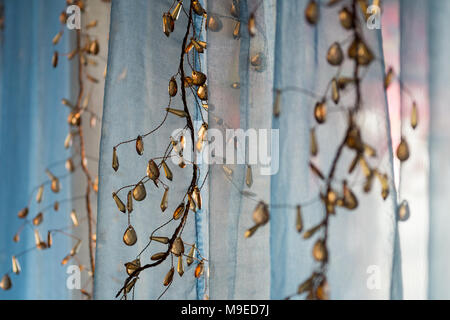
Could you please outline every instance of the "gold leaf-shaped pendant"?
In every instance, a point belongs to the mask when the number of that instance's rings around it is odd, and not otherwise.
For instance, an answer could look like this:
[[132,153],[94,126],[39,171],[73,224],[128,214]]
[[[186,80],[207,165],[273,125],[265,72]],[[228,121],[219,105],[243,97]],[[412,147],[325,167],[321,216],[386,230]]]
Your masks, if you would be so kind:
[[411,127],[415,130],[418,124],[418,112],[417,103],[415,102],[413,102],[411,113]]
[[112,194],[112,196],[118,208],[121,212],[125,213],[126,211],[125,205],[117,195],[114,191]]
[[348,30],[352,28],[353,24],[353,20],[351,12],[346,8],[344,7],[339,13],[339,19],[341,24],[344,29]]
[[166,111],[175,115],[182,118],[187,116],[186,112],[183,110],[170,108],[166,108]]
[[407,160],[409,160],[408,159],[410,155],[408,143],[404,137],[402,137],[399,145],[397,148],[396,154],[398,159],[403,162]]
[[194,85],[201,86],[204,84],[205,84],[207,78],[205,74],[199,71],[193,70],[191,76],[192,80]]
[[169,37],[170,33],[174,31],[174,21],[170,13],[164,13],[163,16],[163,31],[166,36]]
[[164,258],[165,256],[166,258],[166,252],[161,252],[154,254],[151,256],[151,260],[154,261],[160,260]]
[[168,196],[169,188],[165,188],[165,189],[160,205],[160,207],[163,213],[167,208],[168,206]]
[[176,96],[178,88],[177,87],[177,83],[175,78],[173,76],[169,82],[168,91],[170,96],[172,97]]
[[184,273],[183,258],[181,254],[179,257],[178,255],[177,271],[180,276],[181,277],[182,277]]
[[204,85],[199,86],[197,90],[197,95],[200,99],[200,100],[204,101],[208,100],[208,92],[207,87],[204,83]]
[[184,245],[182,239],[179,237],[177,237],[173,243],[171,250],[171,251],[175,256],[179,256],[183,254],[184,252]]
[[319,16],[319,9],[318,5],[315,0],[311,0],[308,4],[305,10],[305,17],[308,23],[312,25],[314,25],[317,23]]
[[195,0],[193,1],[192,2],[192,7],[194,11],[197,15],[202,16],[205,12],[205,11],[201,5],[199,1]]
[[93,55],[97,55],[98,54],[100,49],[98,40],[95,40],[91,42],[89,46],[89,53]]
[[65,163],[65,167],[68,172],[73,172],[75,169],[75,167],[72,159],[70,158],[68,158]]
[[320,262],[326,260],[327,258],[327,251],[326,246],[323,240],[322,239],[318,239],[314,245],[313,250],[313,256],[315,260]]
[[161,162],[166,178],[171,181],[172,181],[173,177],[172,171],[170,169],[165,161],[163,159],[162,164]]
[[163,282],[163,285],[166,286],[170,285],[173,280],[174,272],[174,267],[171,267],[171,269],[169,271],[166,275]]
[[315,130],[314,128],[311,128],[310,133],[310,152],[311,156],[317,156],[318,152],[318,148],[317,141],[316,137]]
[[233,31],[233,38],[235,39],[239,39],[240,37],[240,29],[241,25],[240,21],[237,21],[235,24]]
[[332,93],[333,94],[331,94],[333,102],[336,104],[338,104],[340,99],[339,89],[337,81],[334,77],[331,83]]
[[391,84],[394,76],[394,71],[392,67],[389,67],[389,68],[385,76],[384,82],[384,86],[386,90]]
[[38,190],[36,197],[36,202],[39,203],[43,200],[42,199],[44,189],[44,185],[41,185]]
[[326,121],[327,113],[327,108],[325,103],[323,102],[319,102],[315,105],[314,112],[314,116],[318,124],[322,124]]
[[12,285],[11,279],[10,278],[8,274],[5,274],[2,278],[0,282],[0,288],[6,291],[7,290],[11,289]]
[[134,228],[130,225],[126,230],[123,236],[123,242],[128,246],[133,246],[137,241],[137,235]]
[[214,32],[218,32],[222,29],[223,25],[222,22],[218,16],[214,15],[208,15],[206,26],[207,26],[207,30]]
[[247,165],[246,176],[246,184],[248,188],[251,188],[252,184],[253,184],[252,169],[250,165]]
[[398,208],[398,219],[401,221],[405,221],[409,219],[410,215],[410,211],[408,202],[405,200],[403,200]]
[[249,17],[248,22],[248,31],[250,36],[253,37],[256,35],[256,30],[257,32],[256,25],[256,21],[254,13],[252,12]]
[[356,209],[358,205],[358,201],[356,197],[349,187],[348,186],[346,181],[344,181],[343,184],[343,203],[346,208],[350,210]]
[[[134,273],[137,269],[141,267],[140,259],[136,259],[130,262],[125,263],[125,266],[127,274],[130,275]],[[137,277],[137,274],[136,275]]]
[[142,136],[139,135],[136,139],[136,151],[138,154],[139,155],[143,155],[144,149],[144,145]]
[[174,220],[176,220],[180,219],[183,214],[185,207],[184,201],[183,203],[182,203],[178,206],[174,212],[173,217]]
[[53,68],[56,68],[58,64],[58,53],[59,52],[55,51],[52,57],[52,64]]
[[189,267],[194,261],[195,249],[195,244],[194,244],[189,251],[188,256],[186,259],[186,262]]
[[32,221],[33,223],[33,225],[37,226],[41,224],[43,220],[43,213],[41,212],[39,213],[34,217]]
[[254,225],[254,226],[246,230],[245,234],[244,232],[244,237],[246,238],[250,238],[256,231],[259,227],[259,225]]
[[82,242],[81,240],[78,240],[74,246],[71,250],[69,254],[70,256],[74,256],[79,252]]
[[22,219],[26,218],[29,212],[29,211],[28,207],[26,207],[22,209],[18,212],[18,218]]
[[136,201],[141,201],[145,199],[146,195],[146,190],[144,185],[142,181],[141,181],[134,187],[133,192],[133,196]]
[[182,8],[182,1],[183,0],[179,1],[178,2],[174,9],[172,10],[171,15],[172,19],[176,21],[178,18]]
[[330,47],[327,54],[327,60],[330,65],[334,66],[338,66],[342,64],[343,60],[343,53],[340,45],[337,41],[330,46]]
[[48,231],[47,236],[47,245],[49,249],[51,247],[53,243],[53,239],[51,233],[51,231]]
[[147,166],[147,175],[150,179],[154,181],[158,180],[159,176],[160,176],[160,172],[158,167],[154,160],[150,159]]
[[13,273],[18,274],[20,274],[21,270],[21,268],[19,262],[15,256],[12,256],[12,269]]
[[299,204],[296,208],[296,230],[300,233],[303,229],[303,223],[301,211],[301,207]]
[[269,213],[268,206],[264,202],[260,201],[257,205],[253,212],[252,218],[256,225],[260,226],[266,224],[269,220]]
[[133,192],[130,190],[127,195],[127,209],[128,213],[131,213],[133,210]]
[[117,171],[119,168],[119,162],[116,149],[114,146],[113,150],[112,167],[114,170],[114,171],[118,172]]
[[169,242],[169,238],[167,237],[156,236],[152,236],[151,235],[150,240],[158,242],[164,244],[168,244]]
[[196,208],[197,207],[200,211],[202,208],[202,199],[200,190],[197,185],[196,187],[195,185],[192,195],[192,199],[194,200]]
[[70,214],[71,219],[74,226],[75,227],[76,227],[80,224],[79,223],[76,211],[74,210],[72,210]]
[[200,262],[197,266],[195,270],[195,274],[194,272],[196,278],[198,278],[203,274],[204,268],[204,263],[202,262]]
[[127,295],[132,290],[136,283],[138,279],[136,276],[135,278],[134,278],[126,285],[125,292]]

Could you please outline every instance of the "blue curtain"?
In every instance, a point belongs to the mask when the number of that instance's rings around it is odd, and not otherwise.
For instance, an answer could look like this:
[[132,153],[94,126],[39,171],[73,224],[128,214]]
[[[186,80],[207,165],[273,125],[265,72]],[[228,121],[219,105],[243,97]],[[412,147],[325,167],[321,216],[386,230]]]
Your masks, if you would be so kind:
[[[1,276],[11,270],[11,255],[19,253],[35,246],[33,231],[27,225],[21,234],[19,243],[13,243],[12,239],[22,222],[17,217],[17,212],[27,205],[31,195],[29,219],[34,217],[41,209],[59,199],[71,198],[71,180],[67,178],[61,180],[61,192],[56,196],[50,191],[47,183],[42,203],[38,206],[34,200],[37,186],[47,179],[45,169],[56,161],[64,160],[70,156],[63,146],[68,127],[66,120],[69,110],[61,105],[61,98],[72,98],[72,86],[69,75],[70,69],[66,59],[61,59],[57,69],[52,68],[51,61],[53,53],[52,38],[61,27],[58,17],[65,4],[58,0],[38,1],[16,0],[3,1],[5,9],[5,25],[0,36],[0,151],[1,155],[0,172],[2,179],[0,186],[0,196],[2,207],[0,214],[0,256]],[[59,262],[67,254],[71,247],[71,242],[65,238],[56,235],[54,249],[42,251],[33,251],[18,258],[22,268],[21,275],[10,274],[13,285],[10,291],[0,290],[0,299],[69,299],[72,293],[65,287],[66,276],[65,269]],[[63,227],[69,225],[69,215],[50,211],[45,214],[45,227],[38,227],[42,237],[46,237],[47,229]],[[56,49],[62,52],[69,52],[70,37],[66,35]],[[65,175],[64,161],[61,165],[52,167],[52,172],[57,176]],[[61,205],[60,211],[69,210],[66,203]]]
[[[311,274],[313,267],[311,253],[313,240],[303,241],[295,229],[295,205],[311,201],[319,190],[308,168],[309,130],[313,124],[312,109],[316,101],[308,96],[287,90],[282,94],[280,118],[272,118],[273,88],[299,87],[318,93],[323,92],[334,71],[326,62],[325,55],[332,42],[345,40],[346,35],[338,31],[337,9],[322,10],[318,28],[311,28],[303,20],[307,0],[297,1],[240,1],[241,17],[245,17],[257,7],[258,34],[250,39],[244,20],[241,27],[239,41],[232,36],[237,20],[228,17],[232,1],[208,1],[204,4],[208,12],[221,17],[221,32],[207,32],[208,49],[201,69],[208,74],[209,100],[209,128],[223,131],[227,128],[279,129],[279,142],[272,145],[274,153],[279,149],[280,159],[269,164],[274,175],[263,175],[262,164],[252,166],[254,184],[249,190],[245,185],[246,165],[229,165],[233,172],[231,181],[221,165],[211,165],[203,196],[208,198],[204,210],[189,221],[183,233],[186,242],[196,242],[207,259],[206,288],[203,277],[196,281],[189,268],[181,280],[177,275],[164,299],[184,299],[203,298],[206,293],[211,299],[281,299],[296,292],[298,284]],[[134,184],[145,175],[147,160],[162,155],[173,130],[184,126],[184,121],[170,115],[163,127],[144,139],[145,156],[137,156],[133,142],[117,147],[120,168],[115,174],[111,166],[113,145],[149,132],[162,121],[168,98],[167,85],[171,75],[177,72],[180,45],[186,18],[182,13],[169,39],[162,34],[161,15],[169,9],[173,1],[152,2],[140,0],[130,6],[128,2],[116,0],[112,4],[110,44],[101,145],[97,262],[97,275],[95,281],[95,297],[102,299],[111,299],[127,278],[123,264],[134,259],[145,246],[152,231],[168,220],[189,182],[190,166],[182,170],[170,162],[175,178],[170,186],[169,207],[162,215],[159,206],[163,190],[147,184],[147,199],[136,204],[129,220],[139,236],[136,246],[129,248],[122,243],[122,235],[128,225],[127,216],[118,211],[110,194],[122,186]],[[370,195],[363,194],[361,176],[355,176],[350,183],[360,200],[360,209],[350,213],[339,210],[330,222],[330,259],[329,280],[332,299],[377,299],[402,298],[400,253],[396,214],[396,192],[392,182],[390,196],[383,202],[378,185]],[[376,61],[365,76],[363,87],[364,111],[361,118],[364,129],[364,139],[377,148],[379,170],[393,177],[392,153],[387,105],[383,88],[384,64]],[[134,295],[137,299],[157,298],[164,288],[161,281],[171,266],[169,259],[161,265],[141,273]],[[334,150],[344,132],[346,120],[340,112],[330,112],[328,124],[316,129],[321,150]],[[252,225],[251,214],[259,198],[270,204],[271,223],[261,228],[249,239],[244,239],[244,232]],[[304,222],[308,228],[320,220],[323,210],[318,202],[312,201],[304,210]],[[381,31],[364,30],[365,36],[376,56],[383,60]],[[316,160],[318,165],[327,172],[334,152],[322,152]],[[265,67],[261,73],[249,63],[249,58],[259,52],[263,54]],[[342,178],[352,158],[350,153],[345,153],[337,170],[338,179]],[[164,246],[152,243],[150,248],[141,257],[141,264],[147,264],[151,254],[164,250]],[[381,287],[371,290],[366,284],[374,269]],[[169,225],[158,231],[158,235],[171,236],[174,227]],[[254,193],[254,197],[242,197],[242,189]],[[171,105],[180,108],[182,103],[177,96]],[[125,201],[127,191],[120,191],[119,196]],[[350,66],[344,66],[342,73],[350,72]],[[344,101],[353,101],[351,97],[343,97]]]

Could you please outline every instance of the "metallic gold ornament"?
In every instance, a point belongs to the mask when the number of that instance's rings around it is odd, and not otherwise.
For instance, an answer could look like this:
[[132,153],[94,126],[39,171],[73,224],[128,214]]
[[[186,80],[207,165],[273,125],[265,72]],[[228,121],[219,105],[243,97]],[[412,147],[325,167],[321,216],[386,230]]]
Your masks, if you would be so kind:
[[240,21],[237,21],[235,24],[233,31],[233,38],[235,39],[239,39],[240,37],[240,29],[241,25]]
[[173,175],[170,169],[165,161],[163,159],[162,164],[161,162],[166,178],[171,181],[172,181],[173,177]]
[[259,227],[259,225],[256,225],[246,230],[245,234],[244,232],[244,237],[247,238],[251,237],[256,231]]
[[197,90],[197,95],[200,99],[200,100],[204,101],[208,100],[208,92],[206,84],[199,86]]
[[136,201],[141,201],[145,199],[146,195],[146,190],[144,185],[142,181],[141,181],[134,187],[133,192],[133,196]]
[[411,113],[411,127],[415,130],[418,124],[418,110],[416,102],[413,102]]
[[269,220],[269,213],[268,206],[264,202],[260,201],[257,205],[253,212],[252,218],[255,223],[255,224],[260,226],[266,224]]
[[310,133],[310,152],[311,156],[316,157],[318,153],[318,146],[316,137],[315,130],[314,128],[311,128]]
[[297,205],[296,210],[296,228],[299,233],[303,230],[303,223],[301,211],[301,206],[299,205]]
[[136,281],[139,279],[136,277],[134,278],[126,285],[125,292],[127,295],[132,290],[136,283]]
[[12,285],[11,279],[10,278],[8,274],[5,274],[2,278],[0,282],[0,288],[6,291],[7,290],[11,289]]
[[165,252],[160,252],[158,253],[157,253],[151,256],[151,260],[154,261],[160,260],[164,258],[165,256],[166,258],[167,253]]
[[115,146],[113,149],[112,167],[116,173],[119,168],[119,162],[116,150]]
[[[134,272],[141,267],[140,259],[136,259],[130,262],[125,263],[125,265],[126,271],[128,275],[132,275],[133,273]],[[137,276],[139,273],[136,274],[136,275]]]
[[168,206],[168,196],[169,188],[165,188],[165,189],[161,202],[160,207],[163,213],[167,208]]
[[123,242],[128,246],[133,246],[137,241],[137,235],[134,228],[130,225],[126,230],[123,236]]
[[79,223],[76,211],[74,210],[72,210],[70,214],[71,219],[74,226],[75,227],[76,227],[80,224]]
[[150,159],[147,166],[147,175],[151,180],[156,181],[157,181],[160,175],[160,172],[158,167],[154,160]]
[[326,121],[327,113],[327,108],[325,102],[319,102],[315,105],[314,112],[314,116],[318,124],[322,124]]
[[402,162],[408,160],[409,156],[410,156],[408,143],[404,137],[402,137],[399,145],[397,148],[396,154],[398,159]]
[[29,212],[29,211],[28,207],[26,207],[22,209],[18,212],[18,218],[22,219],[26,218]]
[[247,165],[246,176],[246,184],[248,188],[251,188],[252,184],[253,184],[252,169],[250,165]]
[[93,55],[97,55],[98,54],[100,49],[98,40],[95,40],[91,42],[89,46],[89,53]]
[[358,205],[358,201],[356,197],[349,187],[348,186],[346,181],[344,179],[343,186],[343,203],[346,208],[350,210],[356,209]]
[[195,186],[192,194],[192,198],[194,201],[196,206],[200,211],[202,207],[202,202],[201,193],[198,187],[199,186]]
[[218,32],[222,29],[223,25],[222,22],[218,16],[214,15],[208,15],[207,20],[207,25],[206,23],[207,29],[213,32]]
[[197,15],[201,16],[206,13],[205,12],[205,11],[201,5],[199,1],[195,0],[191,2],[193,3],[191,4],[194,11]]
[[174,272],[174,267],[171,267],[171,269],[169,271],[166,275],[163,282],[163,285],[166,286],[170,285],[173,280]]
[[174,212],[173,217],[174,220],[178,220],[182,216],[184,212],[185,206],[184,202],[182,203],[178,206]]
[[390,85],[392,82],[394,75],[394,71],[392,67],[389,67],[389,68],[385,76],[384,82],[384,86],[386,90]]
[[73,172],[75,169],[75,167],[72,159],[70,158],[68,159],[67,159],[65,163],[65,167],[68,172]]
[[136,151],[138,154],[139,155],[143,155],[144,149],[144,145],[142,136],[139,135],[136,139]]
[[130,190],[127,195],[127,205],[126,205],[128,213],[131,213],[133,210],[133,192]]
[[195,270],[195,277],[198,278],[203,274],[204,269],[204,265],[203,261],[201,262],[197,265],[197,266]]
[[182,118],[187,116],[186,112],[183,110],[176,109],[170,108],[166,108],[166,111],[175,115]]
[[330,65],[334,66],[338,66],[342,64],[344,56],[340,45],[338,42],[334,42],[330,47],[327,54],[327,60]]
[[178,88],[177,87],[177,83],[175,78],[173,76],[169,82],[168,91],[170,96],[172,97],[176,96]]
[[39,213],[34,217],[32,221],[33,223],[33,225],[37,226],[41,224],[43,220],[43,213],[41,212]]
[[55,51],[52,57],[52,64],[53,68],[56,68],[58,64],[58,53],[59,52]]
[[409,205],[407,200],[403,200],[398,208],[397,214],[400,221],[404,221],[408,220],[410,216],[410,212]]
[[191,75],[192,79],[194,85],[201,86],[205,83],[207,78],[205,74],[199,71],[193,70]]
[[181,277],[182,277],[184,273],[183,260],[183,258],[181,254],[179,257],[178,255],[177,271],[180,276]]
[[41,185],[38,190],[36,197],[36,202],[39,203],[43,200],[42,199],[44,189],[44,185]]
[[112,194],[112,196],[118,208],[121,212],[125,213],[126,211],[125,205],[117,195],[114,191]]
[[169,239],[168,237],[152,236],[151,235],[150,240],[158,242],[163,244],[167,244],[169,243]]
[[313,250],[313,256],[315,260],[320,262],[326,260],[327,258],[327,251],[326,246],[323,240],[322,239],[318,239],[314,245]]
[[331,83],[332,93],[332,99],[335,104],[338,104],[340,99],[339,89],[337,81],[334,77]]
[[351,29],[353,25],[353,21],[352,14],[348,9],[344,7],[339,13],[339,19],[341,24],[343,28],[347,30]]
[[170,33],[174,31],[174,21],[170,13],[164,13],[163,16],[163,31],[166,36],[169,37]]
[[194,261],[195,249],[195,243],[191,248],[188,254],[188,257],[186,258],[186,262],[189,267]]
[[329,298],[329,287],[327,282],[326,279],[323,279],[319,285],[316,290],[316,295],[317,299],[322,300],[328,300]]
[[319,9],[318,5],[315,0],[311,0],[308,4],[305,10],[305,15],[306,19],[309,24],[314,25],[317,23],[319,16]]
[[13,273],[18,274],[20,274],[21,270],[21,268],[19,262],[15,256],[12,256],[12,269]]
[[174,9],[172,10],[171,15],[172,18],[175,22],[177,20],[181,11],[182,7],[182,1],[178,1],[178,2]]
[[251,13],[249,17],[248,24],[248,31],[250,36],[253,37],[256,35],[256,30],[257,32],[256,26],[256,22],[254,13]]

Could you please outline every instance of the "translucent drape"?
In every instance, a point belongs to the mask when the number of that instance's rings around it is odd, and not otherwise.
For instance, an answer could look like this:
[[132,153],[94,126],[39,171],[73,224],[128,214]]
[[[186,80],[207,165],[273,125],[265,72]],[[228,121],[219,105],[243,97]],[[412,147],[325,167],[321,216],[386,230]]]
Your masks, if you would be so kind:
[[[202,65],[208,76],[209,98],[209,127],[226,135],[226,128],[257,129],[277,129],[275,136],[258,136],[258,141],[270,141],[272,162],[252,164],[253,185],[248,189],[245,179],[247,168],[245,164],[209,165],[208,188],[202,189],[207,209],[189,221],[183,234],[186,242],[197,241],[209,261],[208,289],[204,291],[188,271],[180,280],[177,276],[164,298],[202,298],[205,292],[212,299],[281,299],[296,292],[298,284],[312,273],[314,265],[311,253],[313,240],[304,241],[295,229],[295,206],[303,203],[305,228],[311,227],[323,217],[324,210],[318,199],[319,183],[309,170],[309,131],[314,124],[313,107],[337,71],[326,63],[326,50],[335,41],[344,41],[350,36],[340,30],[336,9],[322,9],[319,25],[315,29],[304,22],[304,9],[309,1],[240,1],[241,26],[239,40],[232,38],[238,19],[229,16],[231,1],[209,1],[204,4],[208,12],[221,18],[221,31],[207,30],[208,49]],[[176,23],[175,32],[167,39],[161,31],[161,15],[169,9],[173,1],[152,2],[140,0],[131,5],[125,1],[113,0],[111,22],[110,45],[101,148],[97,255],[96,298],[112,298],[125,280],[124,263],[133,259],[145,245],[152,230],[168,220],[189,182],[190,166],[182,170],[171,163],[176,183],[171,185],[168,213],[161,214],[159,207],[163,189],[148,185],[147,199],[137,204],[130,218],[140,238],[134,247],[128,248],[122,243],[122,235],[128,225],[126,216],[118,211],[110,194],[122,186],[136,183],[144,176],[147,161],[162,154],[174,129],[184,126],[184,121],[170,115],[160,130],[144,138],[145,156],[137,156],[133,142],[117,147],[120,167],[116,174],[111,167],[113,145],[150,131],[162,121],[168,100],[167,82],[177,72],[180,47],[186,17],[182,14]],[[396,192],[392,182],[389,197],[383,202],[379,184],[375,183],[370,194],[362,193],[363,177],[359,172],[347,179],[359,198],[360,207],[354,212],[337,211],[337,216],[330,219],[330,257],[329,280],[332,299],[378,299],[401,298],[400,258],[396,216]],[[379,159],[371,164],[392,178],[393,174],[387,105],[383,87],[384,64],[377,61],[372,64],[363,81],[363,111],[359,118],[365,141],[376,148]],[[316,128],[319,141],[319,155],[314,161],[324,172],[328,172],[337,147],[344,137],[346,117],[339,108],[329,105],[329,117],[327,123]],[[161,266],[142,272],[135,293],[135,298],[157,298],[163,289],[162,281],[171,264],[166,261]],[[251,212],[260,199],[270,204],[271,222],[262,227],[249,239],[244,238],[245,230],[252,226]],[[365,38],[377,57],[383,62],[381,31],[363,28]],[[346,150],[337,167],[336,180],[342,180],[354,155]],[[258,32],[250,39],[246,25],[249,12],[255,12]],[[272,107],[276,88],[281,90],[281,116],[274,119]],[[150,255],[165,247],[152,244],[152,249],[141,256],[142,263],[148,263]],[[257,69],[249,60],[259,52],[263,58],[263,67]],[[342,105],[349,105],[355,101],[352,93],[342,96]],[[380,286],[375,288],[367,284],[374,271]],[[352,64],[344,64],[341,75],[351,76]],[[217,162],[224,156],[224,150],[214,150]],[[160,235],[171,236],[172,228],[160,229]],[[181,103],[178,96],[171,104],[180,109]],[[224,142],[232,147],[236,140],[232,137]],[[246,150],[246,164],[249,160],[250,145]],[[126,191],[121,191],[120,198],[126,199]],[[313,98],[303,90],[315,93]],[[194,111],[194,101],[188,101]]]
[[[69,64],[62,59],[57,70],[51,66],[51,58],[53,53],[52,38],[60,28],[58,13],[65,7],[59,0],[40,1],[8,0],[3,2],[5,9],[5,25],[0,34],[1,57],[0,100],[0,152],[1,156],[0,174],[2,178],[0,185],[0,196],[2,207],[0,214],[0,260],[1,272],[8,272],[11,267],[11,255],[20,253],[35,246],[33,230],[27,225],[21,234],[19,243],[13,243],[12,239],[22,222],[17,217],[17,212],[31,202],[29,217],[34,217],[44,206],[53,205],[54,200],[70,198],[71,190],[70,178],[61,179],[61,190],[57,197],[51,192],[47,183],[42,203],[38,206],[34,200],[36,188],[39,184],[46,180],[45,169],[58,161],[63,164],[69,154],[63,147],[67,127],[66,118],[69,110],[61,106],[61,97],[71,98],[71,83],[69,75]],[[10,291],[0,290],[0,299],[70,299],[71,293],[65,286],[66,277],[65,268],[58,262],[70,251],[71,244],[65,237],[55,236],[55,245],[52,250],[40,251],[35,250],[18,258],[23,272],[19,275],[11,274],[13,286]],[[47,229],[60,228],[69,225],[69,216],[48,210],[45,216],[45,228],[38,227],[42,237],[46,237]],[[69,48],[70,37],[64,37],[56,49],[66,53]],[[56,166],[51,171],[57,176],[67,175],[63,165]],[[61,205],[60,210],[67,210],[66,203]]]
[[448,253],[448,248],[450,241],[448,229],[450,222],[448,214],[448,198],[450,175],[448,156],[448,146],[450,142],[450,138],[447,121],[448,103],[449,99],[450,65],[448,58],[448,53],[450,49],[450,30],[449,25],[450,3],[444,0],[427,1],[428,9],[428,29],[429,83],[430,111],[429,140],[430,168],[429,184],[430,192],[430,229],[429,252],[429,285],[428,298],[433,299],[450,299],[450,294],[448,289],[450,282],[450,276],[448,272],[450,261]]

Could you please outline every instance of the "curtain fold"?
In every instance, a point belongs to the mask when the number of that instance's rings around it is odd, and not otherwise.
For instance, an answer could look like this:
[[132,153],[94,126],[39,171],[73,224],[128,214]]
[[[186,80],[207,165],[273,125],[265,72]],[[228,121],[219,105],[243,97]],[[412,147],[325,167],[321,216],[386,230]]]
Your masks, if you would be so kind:
[[[226,129],[276,129],[279,136],[268,136],[272,160],[268,163],[250,163],[250,146],[246,146],[244,162],[239,164],[223,163],[225,146],[238,149],[242,142],[227,135],[223,150],[214,150],[216,164],[201,164],[202,177],[209,171],[203,194],[206,209],[189,219],[182,237],[188,243],[196,242],[207,260],[206,279],[194,279],[189,268],[181,280],[177,276],[163,299],[194,299],[208,296],[212,299],[282,299],[296,292],[298,285],[310,275],[315,266],[311,253],[313,240],[304,241],[295,229],[295,209],[298,204],[305,204],[303,210],[305,228],[310,228],[323,219],[324,209],[318,200],[320,184],[309,170],[309,131],[315,126],[319,143],[319,156],[312,160],[325,172],[329,171],[336,148],[345,134],[346,118],[340,109],[330,104],[328,122],[322,126],[314,125],[313,107],[337,71],[326,62],[327,49],[335,40],[348,44],[348,35],[340,31],[337,9],[321,10],[320,22],[316,28],[310,27],[303,19],[307,1],[240,1],[238,18],[230,16],[231,1],[211,1],[202,2],[208,13],[220,19],[221,30],[207,30],[208,51],[201,59],[202,71],[208,74],[209,102],[209,136],[226,136]],[[170,8],[172,1],[149,2],[143,0],[135,1],[133,7],[124,1],[113,0],[111,18],[110,42],[101,145],[98,231],[97,236],[97,275],[95,281],[95,298],[110,299],[123,284],[125,277],[124,263],[133,260],[145,246],[152,231],[169,220],[190,180],[191,166],[181,169],[175,163],[169,162],[174,174],[174,184],[169,185],[169,208],[162,215],[159,206],[163,190],[147,184],[147,198],[142,202],[136,202],[129,221],[138,233],[138,244],[128,249],[122,242],[122,235],[128,226],[127,217],[118,211],[110,194],[122,186],[136,183],[144,176],[147,160],[162,155],[173,130],[183,126],[183,121],[170,115],[161,128],[144,138],[145,156],[137,156],[133,143],[117,146],[120,169],[115,174],[111,166],[113,147],[119,143],[150,131],[162,121],[168,100],[167,83],[178,68],[180,46],[187,17],[181,14],[170,37],[166,39],[161,29],[161,15]],[[371,194],[362,193],[363,175],[357,172],[347,181],[359,199],[360,207],[352,213],[337,209],[337,216],[330,219],[330,256],[329,281],[332,299],[396,299],[402,297],[400,250],[396,216],[397,196],[392,181],[389,197],[383,202],[379,184],[375,183]],[[364,140],[376,149],[379,158],[370,165],[393,178],[393,171],[389,117],[383,85],[384,70],[381,31],[363,28],[364,36],[381,63],[375,61],[365,75],[362,87],[364,108],[359,118]],[[160,266],[142,272],[133,295],[138,299],[157,298],[164,290],[162,280],[171,265],[167,260]],[[260,199],[269,204],[272,219],[249,239],[244,238],[245,231],[252,226],[251,213]],[[336,181],[342,181],[354,155],[346,150],[337,166]],[[258,33],[250,38],[246,25],[249,12],[255,12]],[[153,244],[141,257],[141,264],[147,264],[151,254],[164,250],[163,245]],[[273,117],[273,103],[277,90],[282,90],[280,118]],[[253,173],[253,185],[249,188],[245,182],[249,163]],[[169,224],[158,231],[158,235],[171,236],[173,227]],[[353,93],[344,93],[342,105],[354,103]],[[257,54],[263,59],[262,67],[255,67],[250,60]],[[375,288],[367,285],[374,271],[380,286]],[[352,65],[346,63],[339,74],[351,76]],[[195,112],[195,119],[200,120],[201,116],[192,99],[187,103]],[[170,102],[174,108],[183,108],[178,95]],[[241,23],[239,35],[232,37],[239,19]],[[119,197],[125,201],[127,191],[120,191]],[[316,93],[313,98],[301,90]],[[268,165],[273,174],[263,170]]]
[[428,81],[430,102],[429,115],[430,119],[429,130],[429,150],[430,160],[429,189],[430,199],[429,203],[430,217],[428,264],[429,272],[428,299],[450,299],[450,294],[448,288],[450,281],[448,270],[450,260],[447,253],[450,241],[448,227],[450,222],[447,210],[450,175],[450,170],[447,152],[450,139],[446,115],[448,108],[447,103],[449,99],[450,65],[447,54],[450,49],[450,30],[449,26],[450,2],[441,0],[427,1],[428,9],[428,43],[429,69]]
[[[63,149],[67,126],[68,109],[61,106],[61,97],[72,98],[72,87],[69,63],[62,59],[57,69],[52,68],[51,59],[53,53],[52,38],[61,25],[56,14],[65,7],[59,0],[39,1],[13,0],[3,2],[5,6],[5,25],[0,37],[1,54],[0,102],[0,151],[2,155],[0,173],[3,181],[0,185],[0,197],[2,205],[0,231],[0,258],[1,272],[9,272],[11,267],[11,255],[20,253],[35,246],[33,231],[27,224],[21,234],[19,243],[12,243],[13,236],[23,222],[17,218],[17,212],[30,202],[28,219],[32,218],[45,206],[52,205],[55,200],[70,198],[71,192],[71,178],[67,177],[61,180],[61,191],[57,196],[51,192],[48,183],[45,189],[42,203],[38,206],[34,200],[38,186],[47,179],[45,169],[59,161],[61,165],[55,165],[50,168],[56,176],[65,175],[64,160],[70,156],[69,152]],[[64,237],[55,236],[55,249],[43,251],[34,251],[17,257],[23,270],[20,275],[10,274],[13,286],[10,291],[0,291],[0,299],[67,299],[71,297],[71,293],[64,285],[67,276],[62,266],[54,261],[60,261],[71,248],[71,242]],[[42,237],[46,237],[47,229],[64,227],[70,223],[68,216],[49,210],[45,215],[45,228],[37,227]],[[64,37],[56,49],[65,52],[69,50],[70,37]],[[61,210],[66,209],[66,204],[61,204]],[[44,82],[43,75],[48,75]]]

